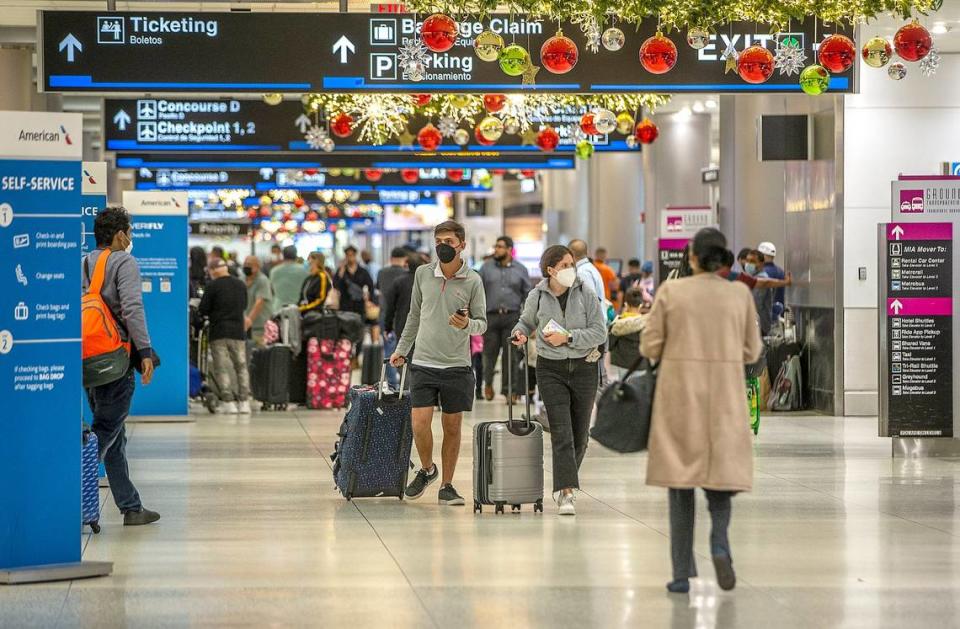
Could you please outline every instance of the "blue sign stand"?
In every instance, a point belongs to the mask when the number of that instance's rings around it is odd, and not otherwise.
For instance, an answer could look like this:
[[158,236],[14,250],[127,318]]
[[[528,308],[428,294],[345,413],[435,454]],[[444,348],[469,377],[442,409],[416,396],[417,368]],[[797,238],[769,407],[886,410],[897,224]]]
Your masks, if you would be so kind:
[[0,112],[0,303],[0,396],[5,401],[0,423],[0,478],[20,480],[4,483],[0,496],[0,584],[70,579],[109,574],[113,564],[81,563],[81,440],[78,392],[82,389],[79,246],[80,236],[82,118],[77,114],[25,112]]
[[143,292],[143,300],[151,342],[161,361],[149,386],[139,386],[132,402],[130,421],[194,421],[188,414],[189,382],[188,240],[188,201],[186,192],[158,191],[124,191],[123,204],[131,216],[134,248],[132,254],[139,263]]

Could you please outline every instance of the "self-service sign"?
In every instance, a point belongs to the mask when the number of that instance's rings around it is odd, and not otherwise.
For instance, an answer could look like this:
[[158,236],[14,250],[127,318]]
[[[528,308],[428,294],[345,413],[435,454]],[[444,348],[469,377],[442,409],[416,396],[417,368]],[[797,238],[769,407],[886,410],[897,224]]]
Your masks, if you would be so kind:
[[883,329],[882,384],[881,420],[887,423],[889,436],[912,437],[952,437],[954,408],[953,339],[953,321],[955,301],[953,290],[953,224],[948,222],[903,222],[882,225],[885,266],[884,286],[881,292]]
[[[67,92],[293,92],[523,92],[533,90],[570,93],[674,91],[697,92],[801,92],[796,77],[777,72],[763,85],[746,84],[736,73],[727,73],[719,54],[728,47],[740,51],[755,41],[773,50],[779,38],[797,40],[810,53],[818,27],[812,18],[779,35],[758,34],[755,23],[738,22],[720,26],[707,48],[699,51],[687,46],[683,32],[668,33],[678,48],[678,61],[671,72],[658,76],[645,71],[639,66],[638,53],[641,43],[656,32],[656,20],[646,20],[636,29],[626,29],[626,43],[619,51],[588,52],[576,24],[543,22],[520,15],[493,15],[485,21],[461,20],[456,45],[445,53],[422,52],[423,74],[411,76],[404,61],[417,43],[422,18],[409,14],[267,13],[42,11],[39,25],[41,90]],[[480,62],[473,50],[473,39],[487,27],[530,50],[534,66],[541,66],[538,50],[559,28],[581,40],[581,60],[567,75],[528,71],[525,77],[507,77],[496,62]],[[857,63],[850,70],[831,79],[832,92],[855,92]],[[293,46],[262,46],[263,33],[281,33]],[[852,27],[835,24],[831,31],[853,36]]]

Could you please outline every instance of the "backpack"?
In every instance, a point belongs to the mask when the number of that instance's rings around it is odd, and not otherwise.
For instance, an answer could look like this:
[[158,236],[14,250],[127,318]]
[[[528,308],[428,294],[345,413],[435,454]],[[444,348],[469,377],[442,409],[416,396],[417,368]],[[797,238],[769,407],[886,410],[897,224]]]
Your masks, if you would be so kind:
[[106,265],[111,252],[108,248],[100,254],[91,277],[87,293],[82,297],[81,306],[82,336],[83,387],[96,387],[118,380],[127,373],[130,363],[131,343],[123,339],[118,325],[112,312],[102,298],[101,293],[106,271]]

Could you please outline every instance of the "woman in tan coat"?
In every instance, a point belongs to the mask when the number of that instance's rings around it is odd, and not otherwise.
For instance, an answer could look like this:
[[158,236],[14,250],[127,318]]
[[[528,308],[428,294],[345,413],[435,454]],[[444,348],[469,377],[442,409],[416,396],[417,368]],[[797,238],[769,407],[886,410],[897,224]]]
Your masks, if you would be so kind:
[[664,283],[658,291],[641,340],[641,354],[660,364],[650,432],[647,484],[669,488],[673,581],[666,586],[672,592],[689,592],[689,578],[698,576],[693,555],[694,489],[700,487],[706,492],[712,519],[711,550],[720,588],[733,590],[735,579],[727,534],[731,511],[731,495],[752,489],[752,442],[745,388],[744,365],[760,358],[761,342],[754,303],[748,289],[740,283],[730,282],[716,275],[723,262],[727,239],[718,230],[707,227],[696,234],[689,247],[689,262],[694,275]]

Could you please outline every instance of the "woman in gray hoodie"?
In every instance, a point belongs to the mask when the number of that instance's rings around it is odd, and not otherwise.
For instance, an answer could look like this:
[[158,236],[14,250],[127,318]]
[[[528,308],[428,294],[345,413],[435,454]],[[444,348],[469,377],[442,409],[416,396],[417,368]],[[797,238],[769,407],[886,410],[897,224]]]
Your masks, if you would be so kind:
[[537,353],[537,381],[550,423],[553,458],[554,493],[558,503],[560,515],[575,515],[575,489],[579,488],[578,470],[586,452],[591,418],[599,381],[599,348],[607,339],[606,321],[600,301],[594,291],[578,279],[573,255],[567,247],[556,245],[548,248],[541,258],[540,266],[544,279],[528,295],[519,321],[513,331],[514,345],[524,346],[530,338],[535,338]]

